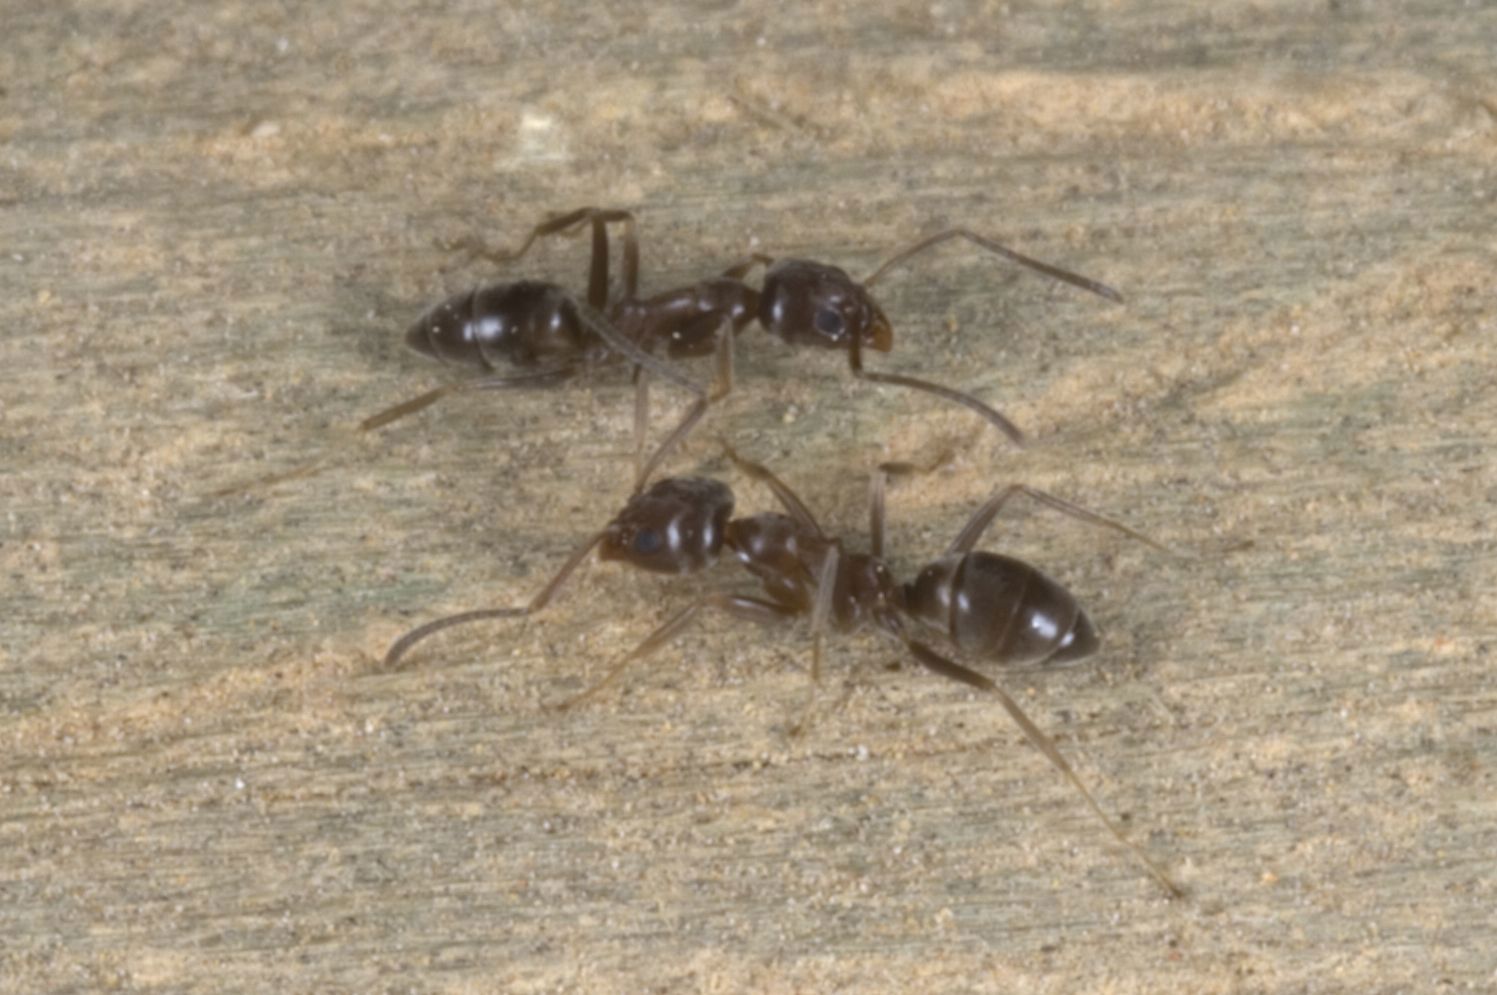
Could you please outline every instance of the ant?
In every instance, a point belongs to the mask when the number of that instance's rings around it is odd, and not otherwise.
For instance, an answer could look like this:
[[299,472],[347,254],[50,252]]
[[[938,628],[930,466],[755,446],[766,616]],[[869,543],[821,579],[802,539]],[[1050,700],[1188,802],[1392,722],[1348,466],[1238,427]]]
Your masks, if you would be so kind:
[[[537,224],[520,248],[510,253],[492,249],[476,238],[463,239],[450,246],[499,265],[516,261],[540,238],[563,233],[588,220],[594,223],[592,278],[597,279],[600,252],[607,255],[606,223],[623,224],[623,297],[607,309],[607,318],[620,336],[648,352],[662,341],[670,358],[686,358],[719,352],[718,379],[709,401],[699,400],[639,470],[636,493],[674,445],[681,441],[705,413],[706,406],[732,390],[732,340],[753,321],[788,344],[846,350],[851,374],[860,379],[918,389],[969,408],[990,422],[1016,444],[1022,444],[1023,433],[1000,412],[967,393],[915,377],[867,370],[863,363],[863,350],[891,351],[894,335],[890,322],[869,291],[891,269],[944,242],[960,239],[1050,277],[1116,302],[1123,301],[1119,292],[1101,283],[1019,253],[964,227],[949,228],[902,248],[860,282],[838,267],[813,261],[754,254],[712,278],[641,299],[638,294],[639,247],[632,213],[616,209],[581,208]],[[636,421],[637,453],[648,416],[647,376],[637,374]],[[743,278],[758,264],[767,268],[760,289],[754,289]]]
[[[367,433],[428,407],[446,395],[467,390],[553,384],[609,362],[627,360],[633,364],[635,383],[636,494],[672,449],[687,437],[709,408],[733,389],[733,350],[737,335],[753,321],[788,344],[847,350],[850,373],[857,378],[921,390],[966,407],[982,416],[1018,445],[1023,433],[1001,413],[969,394],[922,379],[865,369],[862,350],[891,351],[894,329],[868,291],[886,272],[946,240],[961,239],[1057,280],[1120,303],[1122,295],[1106,285],[1024,255],[965,228],[946,229],[898,251],[860,283],[839,267],[812,261],[755,254],[714,277],[645,298],[639,296],[639,243],[631,211],[583,207],[536,224],[520,248],[510,253],[496,250],[471,237],[446,246],[500,265],[521,259],[539,239],[591,225],[592,239],[587,298],[584,306],[556,284],[530,281],[484,285],[449,297],[425,311],[407,331],[406,344],[426,356],[486,371],[481,377],[441,386],[363,419],[358,428]],[[690,391],[697,399],[647,460],[642,456],[648,421],[648,374],[653,372]],[[661,342],[671,359],[717,354],[717,376],[710,392],[682,375],[651,352]],[[609,224],[622,225],[622,298],[609,304]],[[316,463],[261,481],[269,484],[310,474]],[[758,264],[767,269],[757,291],[743,279]],[[494,373],[502,362],[521,368],[518,373]]]
[[766,467],[743,458],[725,444],[726,456],[744,473],[768,486],[786,511],[733,519],[734,495],[727,485],[709,478],[666,478],[637,493],[604,528],[575,550],[548,584],[525,606],[469,611],[428,622],[402,635],[389,648],[383,664],[392,669],[418,642],[441,630],[480,619],[524,617],[543,610],[595,546],[602,560],[617,560],[652,573],[693,574],[714,565],[725,547],[762,585],[764,597],[719,591],[702,595],[662,623],[589,688],[556,706],[563,709],[583,703],[617,681],[630,664],[656,652],[707,609],[758,622],[782,625],[809,614],[813,639],[812,678],[819,682],[822,635],[829,625],[845,633],[868,626],[900,643],[924,668],[995,696],[1026,737],[1082,796],[1089,808],[1173,898],[1185,892],[1107,816],[1052,741],[995,681],[935,650],[912,633],[912,628],[935,631],[962,652],[1007,665],[1061,665],[1092,655],[1099,646],[1098,631],[1072,595],[1057,582],[1020,560],[974,549],[987,527],[1013,497],[1021,495],[1090,524],[1112,529],[1167,553],[1168,549],[1124,525],[1023,483],[1000,487],[978,508],[940,558],[921,569],[912,582],[899,585],[883,558],[885,477],[909,469],[905,464],[882,464],[870,480],[870,553],[847,552],[838,538],[828,536],[796,494]]

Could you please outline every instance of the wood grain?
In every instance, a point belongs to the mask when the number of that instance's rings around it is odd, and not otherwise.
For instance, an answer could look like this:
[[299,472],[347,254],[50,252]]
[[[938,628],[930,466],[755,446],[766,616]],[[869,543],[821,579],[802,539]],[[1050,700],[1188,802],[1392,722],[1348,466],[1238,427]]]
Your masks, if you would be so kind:
[[[791,13],[765,2],[605,6],[209,3],[10,5],[0,58],[3,570],[0,641],[0,988],[10,991],[1477,991],[1497,980],[1494,762],[1494,312],[1497,14],[1461,4],[903,3]],[[509,243],[545,214],[591,202],[638,210],[650,288],[690,281],[753,251],[826,259],[862,273],[917,235],[961,223],[1124,290],[1117,307],[958,248],[944,248],[879,287],[899,340],[879,366],[952,384],[998,405],[1034,438],[1021,453],[958,408],[849,380],[837,356],[795,354],[755,332],[739,350],[739,388],[670,468],[727,475],[748,511],[773,498],[723,465],[714,433],[774,467],[837,530],[860,536],[867,468],[951,448],[952,463],[891,493],[892,548],[903,571],[932,556],[994,485],[1020,479],[1117,516],[1189,555],[1179,561],[1043,512],[1017,512],[997,539],[1073,587],[1106,633],[1094,665],[1003,678],[1136,837],[1191,889],[1187,902],[1165,901],[991,702],[905,666],[871,639],[837,640],[811,731],[785,733],[808,691],[805,635],[710,621],[657,656],[623,692],[570,715],[547,711],[650,629],[692,587],[593,565],[546,616],[434,638],[397,674],[376,665],[393,636],[436,613],[524,600],[629,491],[630,388],[611,374],[567,390],[462,397],[362,440],[357,419],[452,376],[401,349],[401,330],[432,299],[492,274],[436,247],[467,233]],[[585,246],[563,239],[534,255],[526,274],[582,287]],[[225,499],[213,490],[325,457],[323,473]]]

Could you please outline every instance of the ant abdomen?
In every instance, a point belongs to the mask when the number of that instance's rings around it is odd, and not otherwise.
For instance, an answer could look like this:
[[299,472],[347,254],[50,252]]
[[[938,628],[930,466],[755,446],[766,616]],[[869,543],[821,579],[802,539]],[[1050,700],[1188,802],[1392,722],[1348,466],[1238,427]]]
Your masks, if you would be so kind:
[[980,551],[946,556],[925,567],[905,589],[906,609],[910,615],[947,635],[962,651],[1004,664],[1059,664],[1077,661],[1095,652],[1100,642],[1095,628],[1076,600],[1064,587],[1024,562],[1002,555]]
[[573,360],[592,344],[592,336],[580,320],[575,304],[561,287],[545,282],[522,281],[482,286],[449,297],[426,311],[408,330],[406,338],[409,348],[442,361],[492,371],[504,366],[531,367],[549,361],[562,362]]

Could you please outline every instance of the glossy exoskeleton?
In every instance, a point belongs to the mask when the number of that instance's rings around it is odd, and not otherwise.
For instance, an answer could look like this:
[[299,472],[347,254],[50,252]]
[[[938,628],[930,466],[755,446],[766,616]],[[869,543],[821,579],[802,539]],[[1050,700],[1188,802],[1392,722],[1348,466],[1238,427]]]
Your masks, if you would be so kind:
[[616,681],[631,663],[657,651],[707,608],[763,623],[783,623],[809,615],[813,637],[812,674],[819,676],[822,635],[829,625],[841,632],[868,628],[898,640],[925,668],[993,695],[1032,743],[1084,797],[1088,807],[1174,897],[1183,893],[1166,873],[1125,836],[1104,812],[1054,744],[995,681],[931,648],[915,634],[925,629],[945,638],[961,653],[999,664],[1061,664],[1085,658],[1098,648],[1096,628],[1065,587],[1023,561],[973,548],[987,527],[1010,499],[1020,494],[1069,515],[1163,548],[1132,529],[1049,494],[1018,484],[998,489],[975,513],[943,555],[906,584],[898,583],[882,557],[884,468],[873,476],[870,500],[870,553],[848,552],[839,539],[827,536],[794,492],[766,468],[727,451],[735,465],[772,489],[786,511],[732,519],[734,498],[727,485],[707,478],[668,478],[635,495],[617,516],[572,554],[547,586],[524,607],[479,610],[441,618],[406,633],[389,648],[384,665],[394,667],[415,643],[440,630],[477,619],[518,617],[542,610],[595,546],[602,557],[657,573],[695,573],[712,565],[726,549],[762,585],[762,596],[716,591],[704,594],[674,614],[613,665],[602,679],[561,706],[575,706]]

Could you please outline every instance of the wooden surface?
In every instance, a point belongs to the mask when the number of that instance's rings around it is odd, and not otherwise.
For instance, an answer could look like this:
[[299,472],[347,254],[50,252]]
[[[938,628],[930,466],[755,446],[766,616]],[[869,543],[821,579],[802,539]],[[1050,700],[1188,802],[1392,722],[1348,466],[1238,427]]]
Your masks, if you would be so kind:
[[[641,19],[585,3],[548,15],[491,5],[11,4],[0,54],[3,598],[0,602],[0,989],[19,992],[960,991],[1042,992],[1475,991],[1497,984],[1494,772],[1494,313],[1497,14],[1485,4],[907,4],[790,15],[767,3],[661,5]],[[1101,797],[1192,893],[1173,903],[1126,858],[993,703],[905,666],[883,641],[838,638],[811,731],[786,735],[808,689],[806,634],[708,621],[594,706],[560,716],[544,706],[582,688],[695,588],[594,564],[545,617],[453,631],[387,674],[376,663],[393,636],[437,613],[524,600],[628,494],[630,389],[612,373],[566,390],[463,397],[359,442],[352,423],[453,375],[402,349],[402,329],[437,297],[494,274],[435,247],[467,233],[511,243],[545,213],[592,202],[639,211],[649,289],[694,280],[752,251],[820,258],[862,273],[917,235],[960,222],[1124,290],[1118,307],[952,246],[880,285],[900,339],[876,365],[973,390],[1026,427],[1033,444],[1020,453],[968,414],[931,399],[851,381],[837,355],[793,353],[755,331],[740,346],[739,388],[669,469],[725,475],[750,513],[773,499],[723,465],[715,433],[776,468],[837,531],[861,537],[867,468],[951,448],[950,465],[891,492],[892,551],[901,572],[930,559],[997,483],[1023,479],[1118,517],[1191,555],[1178,561],[1045,512],[1019,511],[993,537],[1072,586],[1105,631],[1104,652],[1082,668],[1004,678]],[[562,239],[527,262],[525,274],[583,287],[584,244]],[[212,490],[325,456],[322,474],[224,500]]]

